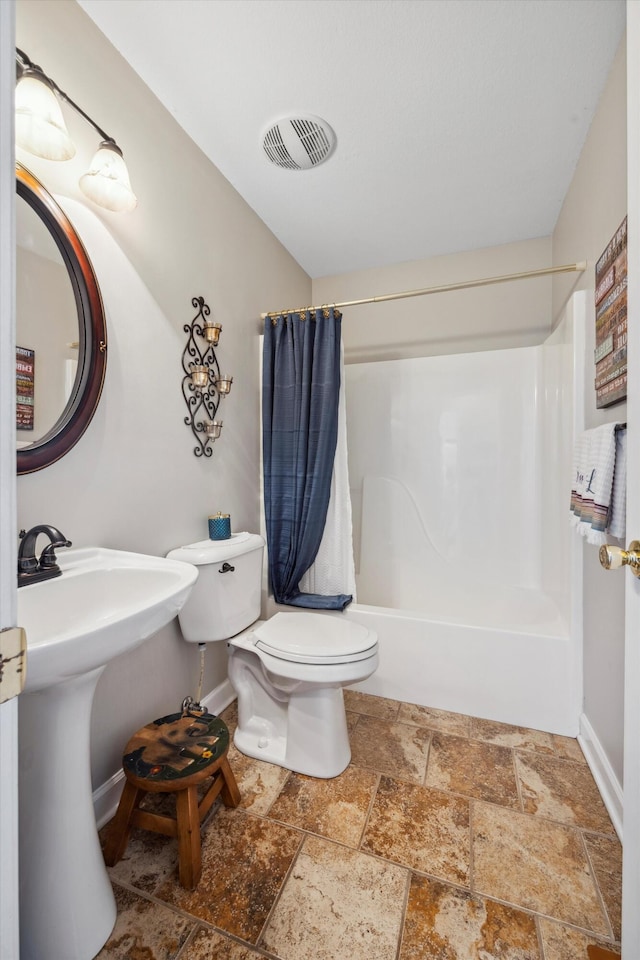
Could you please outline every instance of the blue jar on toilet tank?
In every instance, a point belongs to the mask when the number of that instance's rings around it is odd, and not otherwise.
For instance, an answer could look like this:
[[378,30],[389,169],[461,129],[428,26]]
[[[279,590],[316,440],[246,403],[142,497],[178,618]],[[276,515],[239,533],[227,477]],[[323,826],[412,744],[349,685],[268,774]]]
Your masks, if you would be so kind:
[[228,540],[231,536],[231,526],[230,515],[219,512],[217,514],[208,518],[209,538],[214,541],[223,540]]

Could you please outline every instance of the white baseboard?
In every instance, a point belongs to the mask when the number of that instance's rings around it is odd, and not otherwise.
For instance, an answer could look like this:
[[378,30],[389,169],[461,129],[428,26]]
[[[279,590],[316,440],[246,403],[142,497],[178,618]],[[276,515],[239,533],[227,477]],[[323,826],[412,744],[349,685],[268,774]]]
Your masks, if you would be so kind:
[[623,790],[600,742],[584,712],[580,717],[580,729],[578,740],[599,790],[616,832],[621,842],[623,830]]
[[[111,777],[93,792],[93,803],[97,826],[100,830],[115,814],[123,787],[124,773],[121,769]],[[226,679],[200,701],[212,714],[219,714],[234,700],[236,695],[228,679]]]

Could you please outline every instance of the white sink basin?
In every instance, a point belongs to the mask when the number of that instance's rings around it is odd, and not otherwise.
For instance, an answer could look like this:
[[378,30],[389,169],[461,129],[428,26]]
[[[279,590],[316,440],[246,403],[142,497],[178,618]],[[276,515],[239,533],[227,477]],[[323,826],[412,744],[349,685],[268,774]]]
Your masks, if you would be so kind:
[[27,670],[25,690],[31,692],[88,672],[137,646],[171,620],[183,605],[197,576],[197,568],[189,564],[157,557],[100,548],[81,548],[58,552],[58,563],[63,572],[59,577],[22,587],[18,591],[18,623],[27,631]]
[[[92,960],[108,939],[116,919],[115,900],[101,852],[94,814],[90,770],[90,717],[95,688],[107,662],[135,648],[175,617],[186,599],[198,575],[197,567],[180,561],[100,548],[61,550],[58,556],[61,576],[18,589],[18,623],[27,630],[27,670],[25,690],[19,699],[20,779],[20,874],[21,960]],[[141,688],[152,679],[143,675],[138,678]]]

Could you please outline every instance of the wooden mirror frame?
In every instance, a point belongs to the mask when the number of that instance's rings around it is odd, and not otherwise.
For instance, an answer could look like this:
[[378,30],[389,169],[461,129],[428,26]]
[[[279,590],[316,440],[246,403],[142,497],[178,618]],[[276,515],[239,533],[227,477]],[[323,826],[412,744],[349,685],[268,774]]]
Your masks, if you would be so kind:
[[60,252],[69,274],[77,309],[79,334],[78,371],[72,394],[56,423],[45,435],[31,445],[17,450],[17,474],[21,475],[37,471],[55,462],[67,453],[78,441],[87,428],[95,412],[101,395],[106,369],[107,342],[105,317],[98,283],[93,269],[83,245],[70,221],[43,185],[22,165],[16,164],[17,194],[29,204],[48,229]]

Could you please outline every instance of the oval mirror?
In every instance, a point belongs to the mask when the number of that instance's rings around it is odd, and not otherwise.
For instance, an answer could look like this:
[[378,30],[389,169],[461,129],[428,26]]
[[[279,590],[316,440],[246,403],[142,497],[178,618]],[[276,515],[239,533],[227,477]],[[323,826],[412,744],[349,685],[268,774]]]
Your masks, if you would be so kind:
[[16,238],[16,356],[17,474],[34,472],[57,461],[77,443],[93,416],[100,398],[106,369],[106,325],[98,283],[85,249],[67,216],[40,182],[25,168],[17,163]]

